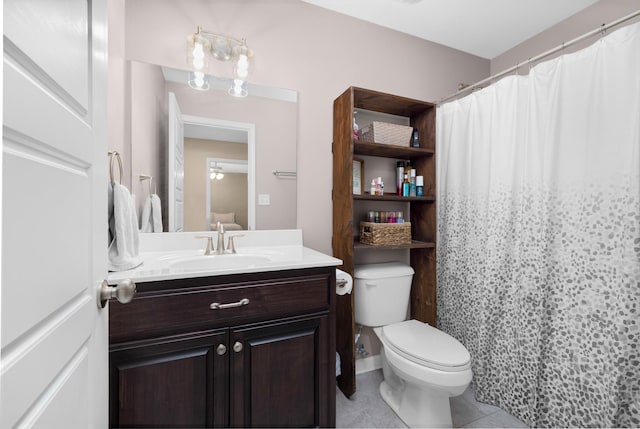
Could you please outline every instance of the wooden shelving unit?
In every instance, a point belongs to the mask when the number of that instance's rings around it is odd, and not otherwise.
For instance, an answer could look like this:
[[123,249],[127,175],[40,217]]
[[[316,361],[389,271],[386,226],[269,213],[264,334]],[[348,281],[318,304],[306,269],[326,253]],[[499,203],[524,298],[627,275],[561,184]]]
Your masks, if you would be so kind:
[[[353,275],[354,265],[354,252],[377,250],[410,250],[410,263],[414,270],[411,294],[411,317],[435,325],[436,321],[436,259],[435,250],[436,242],[435,167],[436,109],[435,104],[351,86],[334,101],[333,150],[333,234],[332,243],[334,256],[343,260],[341,269]],[[353,195],[352,176],[353,155],[363,155],[395,159],[408,159],[424,178],[424,197],[404,197],[389,193],[383,196]],[[354,204],[378,202],[382,210],[387,203],[408,202],[410,206],[410,218],[412,233],[412,243],[407,245],[373,246],[359,243],[353,227],[362,219],[354,219]],[[420,147],[416,148],[374,143],[353,142],[353,111],[360,109],[409,118],[410,126],[417,128],[420,136]],[[354,290],[353,294],[337,296],[336,309],[336,348],[341,357],[341,375],[338,379],[338,385],[347,397],[355,393],[354,295],[358,292]]]

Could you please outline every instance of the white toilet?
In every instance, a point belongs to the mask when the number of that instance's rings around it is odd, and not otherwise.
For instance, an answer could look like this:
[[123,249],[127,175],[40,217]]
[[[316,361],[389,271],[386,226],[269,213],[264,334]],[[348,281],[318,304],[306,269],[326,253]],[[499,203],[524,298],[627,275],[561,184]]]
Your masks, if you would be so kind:
[[407,320],[411,283],[414,270],[409,266],[397,262],[354,266],[355,293],[355,320],[357,324],[372,327],[382,343],[381,353],[384,379],[380,386],[381,397],[409,427],[452,427],[449,398],[463,393],[471,381],[470,354],[460,342],[446,333],[417,320]]

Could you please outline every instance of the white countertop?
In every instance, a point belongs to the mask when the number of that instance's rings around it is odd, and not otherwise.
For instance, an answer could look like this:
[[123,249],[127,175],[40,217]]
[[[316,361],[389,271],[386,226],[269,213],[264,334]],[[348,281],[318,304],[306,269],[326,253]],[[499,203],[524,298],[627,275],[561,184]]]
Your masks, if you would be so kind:
[[[341,260],[303,246],[301,230],[272,230],[268,231],[234,231],[226,233],[227,237],[231,235],[244,235],[234,238],[237,254],[229,254],[204,256],[206,240],[195,238],[202,235],[211,235],[215,246],[217,232],[200,232],[148,234],[140,234],[140,254],[143,260],[143,264],[131,270],[109,273],[107,278],[108,284],[115,284],[124,279],[130,279],[136,282],[167,280],[187,278],[274,271],[342,265]],[[228,240],[225,236],[225,247]]]

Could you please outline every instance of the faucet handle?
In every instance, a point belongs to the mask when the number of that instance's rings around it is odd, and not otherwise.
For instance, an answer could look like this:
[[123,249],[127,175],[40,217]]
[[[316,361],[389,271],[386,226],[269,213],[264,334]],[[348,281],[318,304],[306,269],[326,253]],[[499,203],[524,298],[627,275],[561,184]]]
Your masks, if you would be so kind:
[[216,223],[216,227],[218,234],[223,234],[225,233],[224,229],[224,225],[219,221]]
[[227,248],[230,253],[237,253],[235,247],[234,242],[234,238],[238,237],[242,237],[245,235],[243,234],[237,234],[233,235],[230,235],[228,239],[228,243]]
[[195,236],[195,238],[200,239],[207,239],[206,250],[205,248],[205,255],[209,255],[214,252],[213,243],[213,237],[211,236]]

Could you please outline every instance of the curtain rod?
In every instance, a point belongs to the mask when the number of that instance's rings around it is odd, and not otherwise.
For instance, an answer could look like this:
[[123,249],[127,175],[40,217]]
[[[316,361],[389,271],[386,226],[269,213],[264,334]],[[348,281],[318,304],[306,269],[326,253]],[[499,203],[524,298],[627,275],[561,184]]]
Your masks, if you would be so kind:
[[537,61],[564,49],[598,33],[603,33],[610,28],[614,27],[638,16],[640,16],[640,9],[634,12],[617,20],[605,25],[605,24],[591,31],[558,46],[534,57],[529,59],[489,77],[473,84],[465,87],[450,95],[440,100],[437,104],[441,104],[446,101],[456,97],[470,90],[478,87],[486,83],[508,74],[521,67]]

